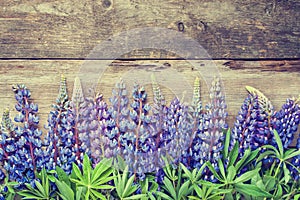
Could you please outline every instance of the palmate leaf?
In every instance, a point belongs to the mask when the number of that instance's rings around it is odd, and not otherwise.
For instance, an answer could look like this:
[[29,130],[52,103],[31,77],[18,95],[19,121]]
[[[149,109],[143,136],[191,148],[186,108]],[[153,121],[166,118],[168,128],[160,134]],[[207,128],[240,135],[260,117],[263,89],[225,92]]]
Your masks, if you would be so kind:
[[[94,170],[93,169],[89,158],[86,154],[83,160],[82,173],[81,171],[77,165],[73,163],[73,171],[75,175],[75,177],[74,178],[70,178],[71,181],[76,184],[76,191],[78,188],[82,188],[82,193],[83,191],[86,200],[91,199],[105,199],[105,196],[100,193],[100,190],[110,190],[114,188],[114,186],[106,185],[108,184],[106,183],[115,178],[112,176],[113,170],[111,166],[112,164],[111,160],[105,159],[101,160],[96,166]],[[76,197],[77,199],[77,194]]]
[[23,190],[17,193],[19,194],[19,195],[24,197],[24,199],[32,199],[32,195],[33,196],[37,197],[34,199],[49,199],[51,198],[50,191],[50,181],[48,177],[53,175],[48,175],[45,169],[46,168],[43,168],[40,173],[35,176],[41,180],[41,184],[38,180],[34,180],[35,188],[30,185],[29,183],[25,183],[25,185],[27,188],[27,190]]
[[270,116],[271,116],[273,112],[273,108],[274,108],[269,99],[261,92],[257,89],[253,87],[249,86],[246,86],[246,90],[253,96],[258,98],[258,101],[262,107],[269,115]]
[[118,171],[116,176],[116,172],[114,172],[114,183],[117,194],[119,198],[124,199],[141,199],[147,197],[147,194],[134,195],[134,194],[137,190],[139,187],[139,185],[135,184],[134,183],[135,175],[132,175],[132,176],[128,178],[129,175],[128,166],[126,166],[125,169],[122,174]]

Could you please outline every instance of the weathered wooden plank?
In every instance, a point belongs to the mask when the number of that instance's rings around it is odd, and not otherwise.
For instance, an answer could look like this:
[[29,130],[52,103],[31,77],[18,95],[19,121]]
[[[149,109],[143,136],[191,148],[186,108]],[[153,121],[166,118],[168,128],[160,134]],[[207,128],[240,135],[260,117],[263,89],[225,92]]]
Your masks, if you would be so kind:
[[[90,52],[95,46],[119,33],[136,28],[151,27],[157,27],[174,30],[192,38],[205,48],[213,58],[300,58],[300,52],[300,2],[296,0],[245,0],[241,1],[235,0],[184,0],[178,1],[174,0],[162,1],[155,0],[151,1],[135,0],[103,0],[99,1],[89,0],[67,0],[61,1],[53,0],[41,1],[43,0],[21,1],[6,0],[0,2],[0,58],[86,58]],[[137,49],[122,56],[130,58],[167,58],[179,56],[185,57],[189,55],[176,55],[161,48],[156,50],[150,49]],[[130,37],[123,41],[126,47],[127,41],[134,41]],[[115,44],[110,48],[118,50],[119,45]],[[143,42],[152,38],[139,37]],[[158,37],[162,38],[167,36],[157,32]]]
[[[156,60],[122,61],[106,61],[109,65],[101,77],[96,90],[102,92],[107,102],[115,83],[122,77],[129,84],[139,79],[136,75],[138,71],[142,77],[149,76],[152,72],[157,76],[159,82],[162,74],[168,75],[163,79],[170,79],[172,86],[161,84],[165,96],[170,101],[177,89],[188,90],[193,89],[182,85],[183,81],[179,78],[181,74],[185,80],[192,85],[193,79],[197,76],[201,77],[202,87],[201,91],[204,104],[208,101],[208,89],[203,79],[209,77],[204,73],[213,71],[208,69],[215,67],[215,72],[221,76],[228,106],[228,124],[232,126],[236,116],[247,93],[244,86],[249,85],[255,87],[262,91],[272,102],[278,111],[286,98],[293,97],[297,97],[300,93],[300,64],[298,60],[288,61],[283,66],[282,61],[227,61],[223,60],[215,61],[197,60],[192,62],[181,60]],[[46,122],[48,113],[51,109],[50,105],[55,101],[58,93],[60,74],[64,74],[66,76],[69,89],[69,94],[71,95],[74,80],[77,75],[81,75],[85,73],[89,79],[97,83],[94,78],[93,73],[98,75],[101,68],[97,65],[102,64],[98,61],[84,61],[80,60],[76,61],[34,61],[15,60],[11,61],[0,61],[0,113],[8,106],[14,115],[14,95],[11,89],[12,84],[25,83],[32,93],[32,98],[39,104],[41,123],[41,129]],[[149,99],[152,98],[151,84],[145,78],[142,84],[146,82],[146,89],[149,94]],[[94,66],[92,69],[87,66]],[[272,66],[281,66],[276,68]],[[168,71],[172,69],[175,71]]]

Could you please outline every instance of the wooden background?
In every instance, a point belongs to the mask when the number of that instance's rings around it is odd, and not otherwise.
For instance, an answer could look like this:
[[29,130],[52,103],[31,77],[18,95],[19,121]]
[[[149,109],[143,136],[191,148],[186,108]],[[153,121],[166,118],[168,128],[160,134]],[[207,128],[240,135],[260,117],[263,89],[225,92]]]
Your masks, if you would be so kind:
[[[111,94],[111,90],[115,82],[128,71],[136,69],[158,70],[162,72],[167,68],[171,68],[184,75],[187,81],[192,84],[193,78],[199,75],[196,69],[215,65],[222,78],[226,94],[229,116],[228,123],[232,127],[234,118],[247,94],[244,86],[249,85],[260,89],[273,103],[276,109],[280,109],[286,98],[300,95],[300,0],[168,0],[164,1],[152,0],[56,0],[6,0],[0,2],[0,111],[7,107],[14,109],[14,98],[11,89],[11,84],[24,83],[31,89],[33,98],[40,106],[41,128],[46,122],[51,103],[55,101],[58,91],[60,74],[65,74],[71,92],[75,78],[85,64],[85,59],[96,46],[104,41],[110,41],[116,34],[136,28],[157,27],[177,31],[195,40],[206,49],[212,60],[190,57],[197,66],[196,67],[179,55],[159,49],[139,49],[128,52],[117,59],[106,57],[89,57],[90,61],[106,60],[110,63],[104,75],[98,88],[106,98]],[[203,87],[202,92],[205,103],[207,99],[207,88]]]

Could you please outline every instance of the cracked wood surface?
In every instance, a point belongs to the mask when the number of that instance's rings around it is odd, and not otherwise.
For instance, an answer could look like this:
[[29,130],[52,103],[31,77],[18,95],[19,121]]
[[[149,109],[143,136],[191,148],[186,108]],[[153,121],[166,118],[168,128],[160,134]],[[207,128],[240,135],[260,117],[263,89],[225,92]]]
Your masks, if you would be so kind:
[[[229,115],[228,120],[229,127],[233,127],[233,123],[243,101],[247,94],[245,86],[252,86],[263,92],[272,102],[276,110],[279,110],[285,102],[286,98],[297,97],[300,93],[300,62],[296,60],[292,61],[235,61],[221,60],[217,61],[197,60],[192,62],[183,60],[156,60],[122,61],[118,60],[112,61],[104,61],[109,64],[99,81],[94,78],[98,76],[100,69],[96,67],[101,61],[72,61],[68,60],[30,61],[15,60],[13,61],[0,61],[0,113],[8,106],[12,111],[12,118],[15,114],[14,107],[15,101],[11,86],[18,83],[24,83],[31,91],[33,100],[39,104],[40,127],[43,128],[47,121],[48,114],[51,109],[51,104],[55,102],[59,90],[60,74],[64,74],[67,80],[69,95],[71,97],[75,76],[85,74],[88,81],[98,82],[97,92],[102,92],[107,103],[115,83],[121,78],[127,80],[127,84],[138,81],[133,72],[139,69],[148,76],[153,72],[158,78],[160,72],[165,75],[169,68],[174,70],[172,78],[179,84],[174,84],[170,86],[162,85],[163,92],[169,102],[174,97],[174,93],[178,87],[182,91],[187,90],[192,92],[192,87],[187,87],[181,84],[180,75],[192,86],[195,77],[199,76],[202,82],[201,91],[203,104],[206,104],[208,100],[208,88],[204,80],[206,68],[208,72],[209,67],[215,67],[216,71],[221,76],[226,96],[226,100]],[[146,82],[146,90],[149,95],[149,100],[151,104],[152,92],[150,81]],[[86,62],[91,65],[93,70],[88,69]],[[280,70],[275,66],[280,66]]]
[[[0,1],[0,58],[85,58],[95,46],[119,33],[136,28],[151,27],[159,27],[174,30],[180,32],[184,35],[192,38],[205,48],[213,58],[300,58],[300,38],[300,2],[296,0],[245,0],[241,1],[235,0],[183,0],[177,1],[173,0],[163,1],[154,0],[150,1],[140,0],[65,0],[61,1],[55,0],[35,0],[29,1],[21,0],[17,1],[11,0]],[[128,52],[123,58],[170,58],[179,56],[183,57],[186,55],[177,55],[161,50],[145,49]]]

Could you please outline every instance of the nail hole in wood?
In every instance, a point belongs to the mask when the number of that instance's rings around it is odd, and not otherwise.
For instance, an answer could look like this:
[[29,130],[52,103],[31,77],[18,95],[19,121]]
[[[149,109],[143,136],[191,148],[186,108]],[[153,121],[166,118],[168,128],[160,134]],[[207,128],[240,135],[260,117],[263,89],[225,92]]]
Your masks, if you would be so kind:
[[178,31],[183,32],[184,32],[185,27],[184,26],[183,22],[179,22],[178,25]]
[[109,8],[111,5],[112,4],[110,0],[103,0],[102,3],[103,7],[105,8]]

